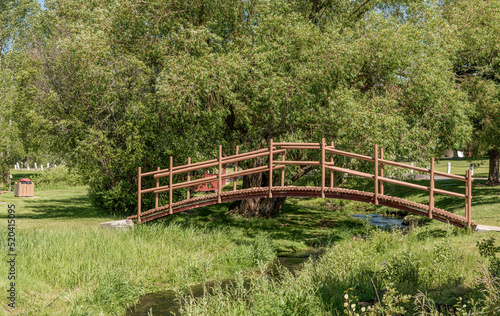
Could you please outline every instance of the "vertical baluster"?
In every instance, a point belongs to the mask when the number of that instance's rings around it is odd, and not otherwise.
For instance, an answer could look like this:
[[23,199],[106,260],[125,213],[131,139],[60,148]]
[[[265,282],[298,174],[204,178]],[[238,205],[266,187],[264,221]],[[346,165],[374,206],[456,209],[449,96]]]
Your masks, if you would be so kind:
[[[285,167],[287,166],[283,165],[282,164],[281,175],[281,186],[284,186],[285,184]],[[285,161],[286,152],[286,148],[285,150],[284,148],[285,152],[282,153],[282,156],[281,161]]]
[[141,189],[141,182],[142,178],[141,171],[141,167],[138,167],[138,223],[141,223],[141,194],[142,196]]
[[[189,199],[190,199],[190,186],[187,187],[186,198]],[[187,182],[191,181],[190,180],[190,173],[192,172],[188,172],[187,175]],[[188,167],[188,169],[191,163],[191,159],[192,158],[188,157],[188,163],[187,161]]]
[[268,197],[271,198],[272,198],[272,190],[273,172],[273,139],[270,139],[269,156],[269,190]]
[[430,179],[430,193],[429,212],[429,216],[427,216],[431,219],[433,218],[434,200],[434,193],[435,183],[435,179],[434,170],[435,172],[434,165],[434,158],[431,158],[431,162]]
[[173,214],[172,204],[173,202],[173,187],[172,189],[173,181],[173,158],[174,157],[170,156],[169,171],[169,214]]
[[468,200],[469,194],[469,180],[468,182],[469,176],[469,170],[466,170],[466,173],[465,178],[466,176],[465,185],[465,215],[466,221],[468,224],[469,220]]
[[[330,188],[333,188],[335,184],[334,181],[334,171],[332,170],[330,170]],[[332,166],[334,166],[334,164],[333,153],[330,153],[330,161]],[[334,148],[334,143],[335,142],[331,141],[331,147]]]
[[[384,183],[383,181],[379,181],[380,183],[380,189],[379,193],[380,195],[384,195]],[[380,177],[383,177],[384,175],[384,163],[380,164]],[[383,148],[380,148],[380,159],[384,160],[384,152]]]
[[321,197],[324,198],[325,198],[325,179],[326,175],[325,170],[325,146],[326,148],[325,138],[322,138],[321,143],[321,167]]
[[[237,185],[237,177],[234,177],[233,180],[233,191],[236,191]],[[238,169],[238,162],[235,162],[234,172],[236,172]],[[239,153],[239,146],[236,146],[236,157]]]
[[472,180],[473,182],[472,175],[472,170],[467,170],[467,174],[466,193],[466,211],[467,227],[470,228],[471,224],[471,211],[472,191]]
[[[155,193],[155,209],[159,208],[158,207],[159,193]],[[156,188],[160,187],[159,186],[159,184],[160,178],[157,178],[156,183]],[[160,169],[160,167],[157,167],[157,171],[161,170]]]
[[221,199],[222,181],[221,177],[222,175],[222,145],[219,145],[219,149],[218,166],[218,178],[217,176],[218,184],[218,195],[217,197],[218,203],[221,203]]
[[378,193],[379,195],[378,189],[379,191],[378,176],[378,166],[379,168],[378,161],[378,144],[375,144],[374,151],[374,165],[375,163],[374,170],[374,199],[375,205],[379,205],[378,198]]
[[472,214],[471,216],[472,210],[472,191],[473,187],[472,184],[473,182],[472,171],[470,172],[469,183],[469,194],[468,205],[469,215],[468,228],[470,228],[472,219]]

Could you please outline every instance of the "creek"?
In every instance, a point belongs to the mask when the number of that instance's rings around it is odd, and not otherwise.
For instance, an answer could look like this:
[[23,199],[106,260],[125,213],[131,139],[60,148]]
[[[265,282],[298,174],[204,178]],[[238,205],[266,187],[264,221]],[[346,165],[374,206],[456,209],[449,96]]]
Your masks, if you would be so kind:
[[[126,316],[147,316],[151,310],[153,316],[162,315],[179,315],[179,304],[177,295],[174,290],[165,290],[154,293],[144,294],[136,305],[129,308],[126,313]],[[268,276],[272,278],[279,278],[280,270],[284,268],[293,273],[302,269],[304,263],[311,259],[316,260],[322,253],[315,249],[310,250],[293,252],[294,253],[281,253],[271,265],[267,272]],[[367,215],[361,214],[354,214],[352,217],[364,220],[368,220],[369,224],[386,230],[401,229],[408,228],[402,224],[403,220],[402,218],[384,216],[377,214],[371,214]],[[190,287],[190,291],[194,297],[202,297],[207,291],[210,292],[216,285],[221,284],[222,288],[230,287],[234,279],[225,279],[218,281],[213,281],[197,284]]]
[[[176,292],[173,290],[158,291],[160,292],[146,294],[140,297],[139,301],[136,305],[129,308],[125,315],[128,316],[147,316],[151,310],[153,316],[164,315],[179,315],[179,304]],[[272,278],[279,278],[280,270],[284,268],[293,273],[302,269],[304,263],[310,259],[315,260],[321,255],[321,252],[315,249],[294,252],[292,253],[280,253],[267,271],[268,276]],[[223,288],[230,287],[234,279],[224,279],[218,282],[213,281],[197,284],[190,287],[190,291],[194,297],[202,297],[207,291],[210,292],[216,285],[221,284]]]
[[377,214],[371,214],[367,215],[363,214],[353,214],[352,217],[364,220],[368,220],[368,223],[373,226],[386,230],[401,229],[405,229],[409,227],[403,224],[403,218],[393,217],[389,217]]

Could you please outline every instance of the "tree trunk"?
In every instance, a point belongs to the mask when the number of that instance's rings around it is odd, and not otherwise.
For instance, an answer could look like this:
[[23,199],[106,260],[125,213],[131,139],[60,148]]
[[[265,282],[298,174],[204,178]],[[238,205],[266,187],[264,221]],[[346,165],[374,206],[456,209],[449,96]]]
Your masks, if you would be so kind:
[[500,184],[499,171],[499,165],[500,151],[497,149],[492,149],[488,152],[489,154],[489,174],[488,179],[485,183],[485,184],[490,185],[498,185]]
[[[279,212],[284,205],[287,197],[279,197],[277,198],[270,198],[252,199],[237,201],[233,202],[229,207],[228,214],[236,214],[248,217],[272,217],[279,213]],[[243,189],[255,187],[268,187],[268,173],[260,173],[258,174],[253,174],[248,176],[244,176],[243,181]],[[291,177],[291,182],[293,183],[297,180],[311,171],[313,167],[309,165],[304,167],[303,169]],[[273,186],[280,186],[280,177],[274,177]],[[256,165],[251,166],[253,167],[260,166],[263,164],[263,160],[258,160]]]
[[[232,203],[229,208],[229,213],[241,215],[247,217],[271,217],[279,213],[286,200],[286,197],[281,197],[277,198],[257,198],[238,201]],[[268,186],[268,179],[265,174],[259,173],[243,177],[243,189],[255,187],[264,187]]]

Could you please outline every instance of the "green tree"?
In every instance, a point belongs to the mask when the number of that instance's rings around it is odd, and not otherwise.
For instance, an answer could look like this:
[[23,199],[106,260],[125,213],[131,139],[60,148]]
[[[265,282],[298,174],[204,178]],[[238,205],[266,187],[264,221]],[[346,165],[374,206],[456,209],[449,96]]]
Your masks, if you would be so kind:
[[500,144],[500,39],[498,35],[500,31],[500,1],[451,1],[444,6],[444,14],[455,28],[460,46],[453,61],[457,81],[462,89],[468,94],[469,100],[473,107],[469,116],[474,128],[472,141],[469,145],[475,156],[483,156],[486,152],[489,156],[489,174],[487,184],[496,185],[500,184],[499,171]]
[[[31,108],[18,116],[28,146],[34,148],[49,139],[54,149],[78,167],[90,182],[92,198],[95,204],[110,212],[131,213],[136,210],[135,182],[138,166],[151,170],[168,165],[168,156],[174,155],[176,163],[185,163],[188,156],[201,160],[215,157],[218,144],[222,144],[226,155],[232,154],[238,144],[244,151],[267,146],[270,140],[319,142],[322,137],[335,141],[337,148],[366,153],[378,142],[391,156],[423,158],[439,153],[443,148],[465,146],[470,133],[466,112],[468,104],[466,94],[455,87],[452,60],[456,46],[453,31],[435,7],[422,1],[365,2],[336,1],[323,4],[305,1],[160,1],[156,2],[59,0],[47,2],[39,39],[24,54],[17,72],[17,108]],[[265,200],[244,201],[235,211],[246,215],[267,216],[277,213],[284,200]],[[289,168],[289,184],[306,173],[298,168]],[[244,180],[245,186],[260,185],[266,179],[249,177]],[[297,158],[319,159],[308,152],[296,152]],[[352,161],[339,159],[337,165],[350,165]],[[254,165],[267,163],[260,159]],[[148,206],[154,201],[145,199]]]
[[[454,87],[451,60],[455,46],[452,30],[441,17],[435,8],[424,5],[408,5],[404,14],[392,7],[380,7],[375,3],[365,7],[352,7],[352,2],[337,2],[339,6],[325,7],[316,12],[314,6],[303,9],[304,4],[277,1],[253,6],[245,21],[248,26],[228,39],[221,38],[205,27],[182,30],[163,43],[171,53],[163,58],[165,66],[158,80],[158,98],[165,111],[179,123],[180,128],[175,132],[186,146],[202,139],[215,150],[213,144],[222,143],[226,149],[238,145],[248,148],[267,147],[269,140],[318,141],[323,137],[335,141],[337,147],[358,152],[371,152],[374,144],[378,143],[394,156],[403,157],[434,155],[447,146],[463,146],[470,133],[466,113],[468,103],[464,93]],[[245,200],[239,204],[237,212],[248,215],[268,216],[277,212],[283,200]],[[244,186],[258,186],[266,181],[259,176],[246,178]],[[298,171],[290,179],[296,179],[305,173]],[[343,160],[337,165],[345,165],[349,161]],[[308,157],[313,161],[319,157]]]
[[22,145],[19,139],[17,122],[12,119],[13,115],[13,107],[16,97],[16,84],[15,80],[16,64],[15,64],[17,52],[26,47],[26,39],[32,27],[33,17],[38,11],[38,2],[31,0],[25,0],[19,1],[7,0],[0,2],[0,160],[0,184],[5,182],[11,164],[23,155]]

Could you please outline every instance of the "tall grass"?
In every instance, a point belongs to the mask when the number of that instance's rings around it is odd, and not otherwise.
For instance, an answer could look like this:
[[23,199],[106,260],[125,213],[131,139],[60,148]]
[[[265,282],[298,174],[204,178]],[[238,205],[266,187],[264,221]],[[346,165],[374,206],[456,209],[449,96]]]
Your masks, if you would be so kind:
[[[339,243],[332,246],[318,262],[309,262],[301,272],[294,275],[285,271],[283,277],[277,280],[270,279],[264,273],[250,282],[249,289],[237,284],[236,290],[227,290],[220,288],[213,294],[208,294],[201,298],[186,298],[181,310],[184,315],[380,315],[413,315],[417,313],[421,315],[448,315],[445,310],[460,307],[464,312],[477,311],[492,312],[491,301],[498,302],[497,297],[500,292],[500,283],[490,277],[484,282],[479,281],[486,276],[480,271],[478,261],[482,261],[477,251],[465,251],[461,247],[462,242],[474,237],[449,228],[444,238],[430,238],[424,234],[413,233],[407,236],[398,231],[392,232],[377,231],[366,239],[360,238]],[[420,304],[423,297],[431,303],[422,308]],[[433,304],[435,310],[428,309]]]
[[[141,294],[157,290],[160,286],[179,287],[212,279],[227,277],[241,270],[256,268],[261,260],[267,262],[274,259],[275,255],[270,245],[261,242],[236,245],[227,231],[185,228],[178,224],[164,225],[159,223],[151,225],[143,225],[127,231],[119,231],[108,229],[75,228],[54,230],[44,229],[18,230],[16,238],[18,253],[17,260],[17,312],[41,309],[33,315],[68,315],[123,314],[125,307],[131,305]],[[61,293],[66,293],[49,307],[44,307]],[[0,265],[0,274],[7,275],[7,265]],[[0,241],[0,249],[7,249],[6,241],[3,237]],[[4,289],[7,285],[6,278],[1,278],[0,284]],[[0,228],[0,234],[7,235],[6,229]]]

